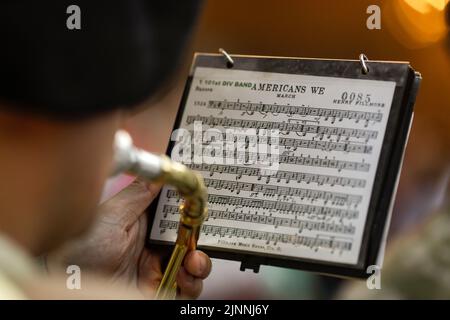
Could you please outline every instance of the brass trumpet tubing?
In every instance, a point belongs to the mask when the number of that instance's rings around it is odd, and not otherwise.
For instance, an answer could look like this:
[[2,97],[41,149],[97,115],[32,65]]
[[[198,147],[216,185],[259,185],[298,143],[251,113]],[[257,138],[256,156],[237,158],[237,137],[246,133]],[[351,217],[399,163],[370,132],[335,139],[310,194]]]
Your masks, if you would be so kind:
[[176,296],[176,278],[179,270],[188,251],[196,249],[200,228],[207,215],[207,191],[202,176],[189,169],[184,165],[174,162],[164,155],[158,156],[136,148],[127,132],[120,131],[116,134],[115,145],[115,152],[116,168],[115,173],[126,172],[130,174],[139,176],[151,182],[158,182],[171,185],[175,187],[182,198],[184,198],[184,202],[180,207],[180,219],[177,238],[174,250],[165,271],[160,285],[156,294],[156,299],[174,299]]
[[162,279],[160,285],[157,290],[156,295],[156,299],[162,300],[173,299],[176,297],[177,290],[176,279],[177,273],[181,266],[185,256],[189,248],[185,245],[176,244]]

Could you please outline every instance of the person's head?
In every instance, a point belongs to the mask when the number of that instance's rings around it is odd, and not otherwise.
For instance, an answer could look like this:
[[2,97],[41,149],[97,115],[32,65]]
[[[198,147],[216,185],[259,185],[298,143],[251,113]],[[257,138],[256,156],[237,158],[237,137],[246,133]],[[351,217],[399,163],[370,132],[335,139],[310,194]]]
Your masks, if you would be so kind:
[[[45,2],[14,0],[0,3],[0,71],[0,165],[3,173],[0,185],[0,232],[5,232],[36,253],[49,249],[85,230],[92,220],[103,185],[112,167],[114,132],[119,129],[126,111],[156,93],[176,66],[197,12],[199,1],[162,1],[140,0],[96,1],[67,1],[61,0]],[[75,12],[66,9],[73,4],[79,5],[81,29],[68,29],[66,21]]]

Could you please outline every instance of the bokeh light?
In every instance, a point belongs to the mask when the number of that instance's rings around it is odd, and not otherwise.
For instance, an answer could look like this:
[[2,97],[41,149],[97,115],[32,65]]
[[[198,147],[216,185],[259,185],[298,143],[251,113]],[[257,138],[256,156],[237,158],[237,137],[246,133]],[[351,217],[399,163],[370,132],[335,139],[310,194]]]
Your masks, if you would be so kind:
[[384,10],[386,15],[386,21],[391,33],[396,37],[398,41],[408,48],[417,49],[431,45],[443,39],[446,35],[448,31],[448,25],[446,22],[446,12],[445,10],[449,0],[394,0],[385,2]]

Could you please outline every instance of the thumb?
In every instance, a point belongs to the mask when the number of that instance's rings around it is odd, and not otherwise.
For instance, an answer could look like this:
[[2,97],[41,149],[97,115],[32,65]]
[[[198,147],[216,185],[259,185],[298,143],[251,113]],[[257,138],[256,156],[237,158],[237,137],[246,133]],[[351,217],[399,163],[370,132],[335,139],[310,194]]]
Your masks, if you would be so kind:
[[127,228],[133,225],[138,220],[145,210],[155,198],[158,194],[161,186],[157,184],[151,184],[137,177],[133,182],[110,199],[103,203],[99,208],[100,216],[121,224]]

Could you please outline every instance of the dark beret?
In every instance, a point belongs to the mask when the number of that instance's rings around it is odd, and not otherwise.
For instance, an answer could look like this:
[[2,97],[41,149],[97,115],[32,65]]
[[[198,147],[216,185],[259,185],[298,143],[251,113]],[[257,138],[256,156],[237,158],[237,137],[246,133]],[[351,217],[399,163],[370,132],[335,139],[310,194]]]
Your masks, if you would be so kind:
[[[0,108],[8,107],[16,111],[61,117],[70,119],[89,116],[117,108],[125,108],[133,106],[155,93],[177,65],[199,8],[199,1],[189,0],[111,0],[105,1],[91,0],[83,1],[49,0],[1,0],[0,5]],[[80,9],[81,29],[69,29],[66,24],[74,12],[66,9],[72,5],[77,5]]]

